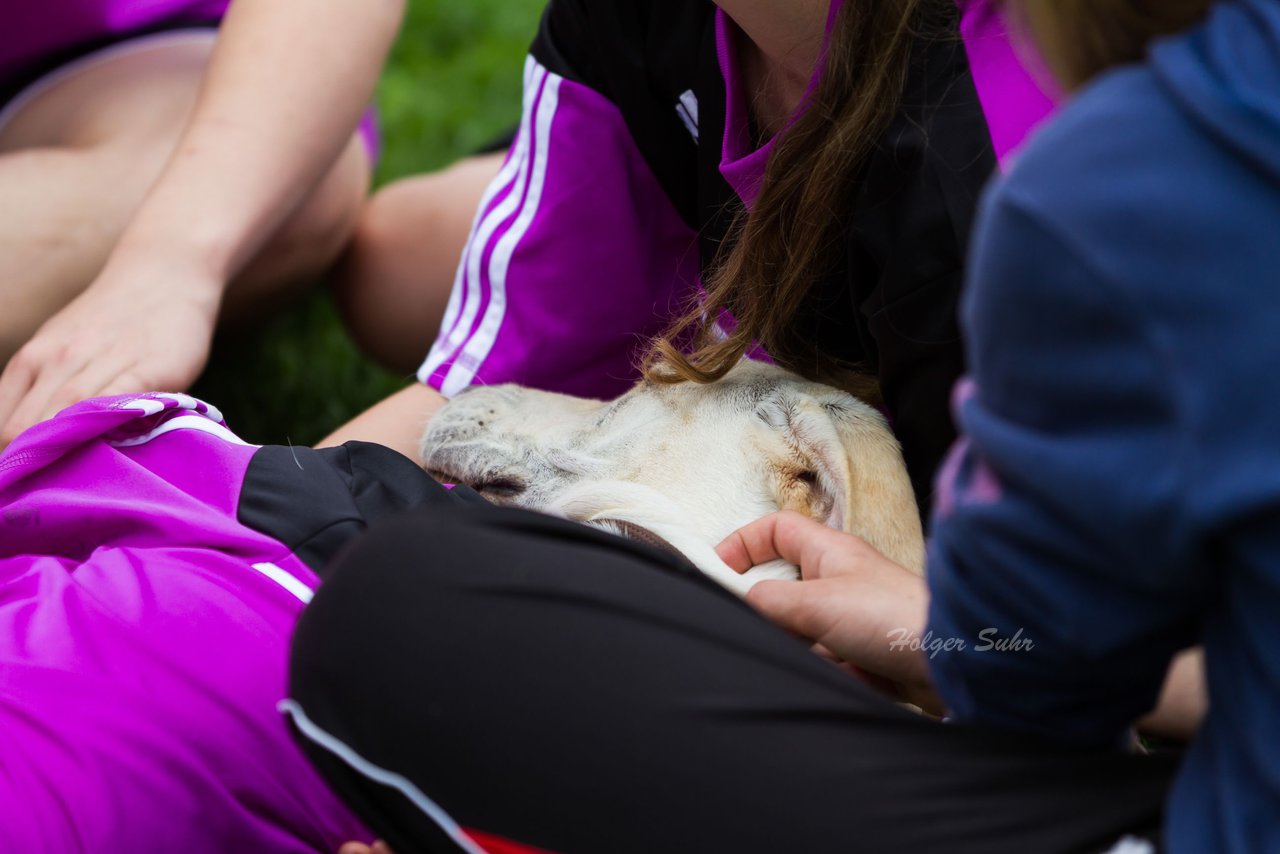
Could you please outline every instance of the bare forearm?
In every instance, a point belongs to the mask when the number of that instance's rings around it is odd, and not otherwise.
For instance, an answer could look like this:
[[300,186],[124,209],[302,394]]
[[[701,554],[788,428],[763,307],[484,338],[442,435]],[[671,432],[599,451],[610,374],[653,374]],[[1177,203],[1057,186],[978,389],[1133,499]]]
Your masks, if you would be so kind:
[[161,253],[182,254],[208,272],[210,280],[226,283],[239,271],[316,184],[346,144],[368,102],[403,11],[403,0],[331,0],[321,4],[291,0],[236,0],[226,18],[196,108],[172,158],[120,242],[116,260]]
[[420,383],[415,383],[375,405],[318,443],[317,447],[330,447],[354,440],[378,443],[392,448],[416,461],[418,457],[418,444],[428,421],[446,401],[436,390]]
[[1196,648],[1185,651],[1175,658],[1170,668],[1156,708],[1138,723],[1139,730],[1146,734],[1181,741],[1190,741],[1208,710],[1208,700],[1204,669],[1203,649]]

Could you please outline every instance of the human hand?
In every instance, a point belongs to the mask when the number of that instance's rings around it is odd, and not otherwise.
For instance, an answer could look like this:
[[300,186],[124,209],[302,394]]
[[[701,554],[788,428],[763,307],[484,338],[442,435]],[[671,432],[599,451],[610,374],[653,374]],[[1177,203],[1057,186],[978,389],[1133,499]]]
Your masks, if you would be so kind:
[[381,840],[377,840],[371,845],[354,841],[343,844],[340,848],[338,854],[393,854],[392,850]]
[[815,643],[818,652],[891,684],[900,698],[935,712],[940,707],[930,686],[926,662],[922,654],[895,640],[908,641],[923,634],[929,598],[924,579],[886,558],[860,538],[834,530],[792,511],[770,515],[735,532],[716,548],[721,559],[738,572],[780,557],[801,567],[801,581],[763,581],[752,587],[746,601],[776,624]]
[[194,382],[207,360],[222,292],[222,284],[179,262],[108,267],[88,289],[46,322],[6,365],[0,377],[0,449],[6,446],[22,431],[85,398],[146,391],[184,391]]

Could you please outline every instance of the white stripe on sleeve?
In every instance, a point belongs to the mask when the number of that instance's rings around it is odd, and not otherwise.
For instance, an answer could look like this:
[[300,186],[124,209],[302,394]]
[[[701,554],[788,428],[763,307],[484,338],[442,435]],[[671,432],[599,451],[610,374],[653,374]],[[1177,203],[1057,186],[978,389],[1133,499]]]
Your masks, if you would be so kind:
[[[486,287],[481,270],[481,262],[495,234],[520,207],[528,181],[530,164],[531,130],[534,108],[548,73],[530,56],[526,63],[525,101],[520,129],[510,157],[482,200],[473,229],[461,259],[440,335],[419,372],[419,379],[424,382],[455,355],[471,334]],[[485,214],[485,209],[515,180],[515,184],[501,203]]]
[[473,382],[478,370],[493,348],[506,311],[507,301],[507,278],[515,248],[528,230],[540,206],[548,167],[551,129],[558,108],[559,90],[563,78],[540,67],[545,79],[537,112],[529,188],[519,215],[508,231],[500,238],[493,252],[489,266],[490,298],[480,325],[467,343],[447,375],[441,389],[446,397],[453,396]]

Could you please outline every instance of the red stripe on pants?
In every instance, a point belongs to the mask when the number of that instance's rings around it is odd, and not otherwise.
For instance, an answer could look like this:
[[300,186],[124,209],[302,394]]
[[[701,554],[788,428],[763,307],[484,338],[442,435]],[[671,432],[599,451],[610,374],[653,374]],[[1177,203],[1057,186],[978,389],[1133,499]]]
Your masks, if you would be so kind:
[[490,834],[470,829],[464,829],[465,833],[488,854],[553,854],[547,851]]

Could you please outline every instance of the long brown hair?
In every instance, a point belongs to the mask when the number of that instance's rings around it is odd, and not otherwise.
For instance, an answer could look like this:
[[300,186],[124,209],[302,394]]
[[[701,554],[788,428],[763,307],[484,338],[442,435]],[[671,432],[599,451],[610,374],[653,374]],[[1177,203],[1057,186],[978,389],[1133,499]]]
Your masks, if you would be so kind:
[[1030,35],[1051,71],[1067,89],[1077,88],[1102,71],[1117,65],[1140,61],[1154,38],[1183,31],[1203,17],[1215,0],[1006,0],[1003,4],[1016,22]]
[[[705,297],[696,303],[650,348],[646,364],[647,377],[658,382],[713,382],[729,371],[757,341],[780,363],[810,378],[832,382],[865,397],[874,397],[875,381],[827,361],[791,324],[805,297],[824,276],[837,269],[845,249],[848,207],[867,161],[896,113],[905,83],[912,47],[924,22],[926,8],[936,0],[847,0],[837,18],[829,41],[820,82],[805,113],[779,135],[769,159],[757,199],[748,213],[739,212],[730,230],[729,247],[707,276]],[[717,328],[717,318],[728,309],[738,323],[726,336]],[[682,352],[681,341],[688,342],[689,354]]]

